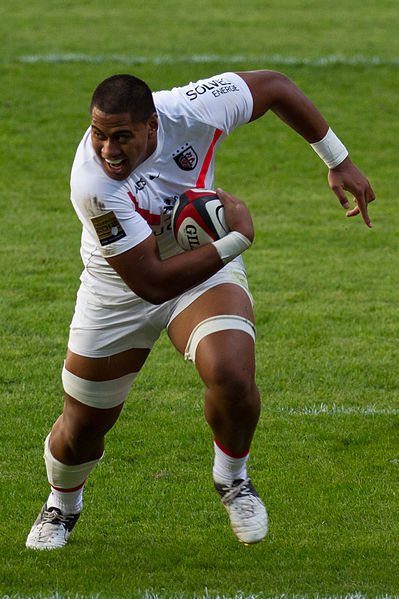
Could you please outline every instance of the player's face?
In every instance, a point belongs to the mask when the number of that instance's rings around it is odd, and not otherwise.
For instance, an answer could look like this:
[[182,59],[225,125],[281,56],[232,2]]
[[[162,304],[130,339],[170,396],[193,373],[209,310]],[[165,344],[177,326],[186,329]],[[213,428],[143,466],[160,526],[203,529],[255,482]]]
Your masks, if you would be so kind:
[[106,174],[112,179],[123,180],[153,153],[157,144],[157,116],[155,112],[146,123],[133,122],[130,113],[112,114],[105,113],[93,106],[91,117],[91,136],[93,147],[99,159]]

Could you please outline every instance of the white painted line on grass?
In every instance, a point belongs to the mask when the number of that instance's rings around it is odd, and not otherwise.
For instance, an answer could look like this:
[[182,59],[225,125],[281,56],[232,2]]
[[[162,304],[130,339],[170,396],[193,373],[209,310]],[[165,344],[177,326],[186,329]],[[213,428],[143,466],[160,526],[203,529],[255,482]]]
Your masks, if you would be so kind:
[[332,65],[365,66],[399,66],[399,58],[368,57],[361,55],[350,57],[335,55],[317,57],[306,57],[284,56],[276,54],[270,55],[221,55],[215,54],[180,57],[164,55],[155,57],[139,56],[131,56],[115,54],[104,54],[92,56],[84,53],[71,53],[59,54],[51,53],[49,54],[37,54],[20,56],[13,58],[3,58],[0,62],[9,63],[16,62],[29,64],[42,63],[74,63],[101,64],[108,62],[116,62],[128,65],[168,65],[224,62],[229,64],[246,63],[262,63],[270,65],[316,66],[320,67]]
[[333,404],[330,406],[324,403],[305,406],[291,407],[285,407],[271,408],[272,412],[276,411],[279,413],[290,415],[308,416],[329,415],[339,416],[356,414],[354,415],[368,416],[385,415],[390,416],[399,414],[399,408],[395,408],[389,407],[379,408],[375,406],[345,406]]
[[[160,594],[147,591],[141,593],[129,594],[129,599],[399,599],[398,595],[383,594],[374,596],[368,595],[358,592],[341,595],[311,594],[303,595],[299,594],[285,595],[287,594],[269,596],[263,593],[256,593],[247,595],[239,592],[235,595],[217,594],[210,594],[206,593],[203,595],[181,593],[179,594]],[[0,596],[0,599],[111,599],[100,593],[94,595],[68,594],[67,595],[56,592],[50,595],[37,594],[28,596],[16,594]],[[122,596],[117,599],[124,599]]]

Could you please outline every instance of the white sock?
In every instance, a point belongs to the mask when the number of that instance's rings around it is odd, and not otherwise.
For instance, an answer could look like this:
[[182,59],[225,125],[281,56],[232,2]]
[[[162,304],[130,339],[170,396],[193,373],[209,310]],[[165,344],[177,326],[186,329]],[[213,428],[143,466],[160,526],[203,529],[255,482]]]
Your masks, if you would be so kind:
[[219,483],[230,484],[237,479],[246,479],[248,476],[246,466],[249,455],[249,451],[243,455],[236,457],[230,454],[230,455],[218,444],[214,440],[214,447],[215,453],[213,469],[213,477],[214,481]]
[[65,515],[75,514],[81,511],[83,507],[83,501],[82,499],[84,486],[82,485],[79,489],[71,491],[62,491],[51,487],[51,491],[47,503],[48,508],[53,507],[60,509]]

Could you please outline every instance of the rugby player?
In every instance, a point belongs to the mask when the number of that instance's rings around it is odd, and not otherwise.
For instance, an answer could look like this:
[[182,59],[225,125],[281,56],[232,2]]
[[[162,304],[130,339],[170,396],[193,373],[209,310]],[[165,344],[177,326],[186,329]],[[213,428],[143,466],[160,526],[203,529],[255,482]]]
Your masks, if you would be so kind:
[[[259,417],[260,399],[255,377],[253,304],[241,255],[251,244],[254,234],[250,213],[242,201],[218,188],[231,232],[223,239],[186,253],[176,243],[170,225],[171,212],[178,195],[191,187],[214,189],[215,151],[233,130],[271,111],[306,140],[328,166],[328,183],[349,217],[360,214],[366,226],[371,227],[367,206],[375,197],[368,180],[351,161],[347,150],[309,99],[289,78],[278,72],[265,70],[239,73],[228,72],[170,90],[152,93],[146,83],[131,75],[116,75],[101,82],[94,92],[91,104],[91,123],[78,146],[71,174],[71,200],[83,227],[81,251],[83,268],[62,376],[65,393],[64,409],[45,441],[44,456],[51,492],[28,536],[26,546],[37,550],[64,547],[81,512],[84,482],[104,454],[104,436],[116,422],[130,388],[161,331],[165,328],[173,345],[188,360],[193,361],[205,386],[205,416],[214,437],[213,481],[238,539],[247,544],[260,542],[266,535],[268,523],[266,508],[254,488],[246,467],[252,440]],[[354,197],[352,209],[345,190]]]

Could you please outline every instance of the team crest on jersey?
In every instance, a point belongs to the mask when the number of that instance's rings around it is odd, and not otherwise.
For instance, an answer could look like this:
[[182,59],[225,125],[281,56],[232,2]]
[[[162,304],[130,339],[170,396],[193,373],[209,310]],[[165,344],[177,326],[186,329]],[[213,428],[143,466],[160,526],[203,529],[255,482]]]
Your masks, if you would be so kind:
[[172,155],[174,160],[179,168],[186,171],[190,171],[195,169],[197,165],[198,161],[198,157],[193,147],[187,143],[184,145],[177,149]]

